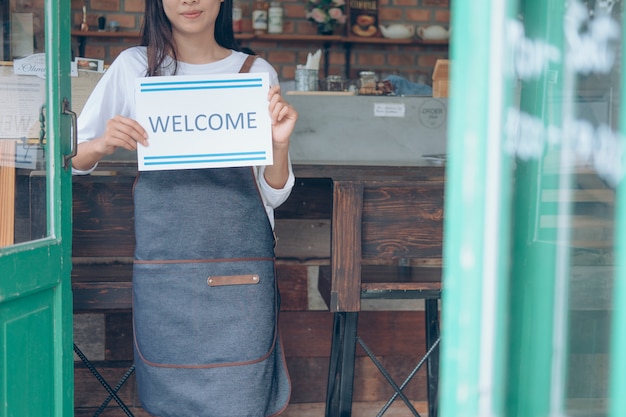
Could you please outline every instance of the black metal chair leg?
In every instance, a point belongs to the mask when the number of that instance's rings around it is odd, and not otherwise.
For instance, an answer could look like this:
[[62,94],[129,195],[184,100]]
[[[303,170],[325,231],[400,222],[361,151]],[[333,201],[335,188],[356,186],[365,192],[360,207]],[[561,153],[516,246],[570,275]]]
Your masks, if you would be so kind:
[[[440,340],[436,340],[432,347],[427,351],[425,355],[406,378],[403,383],[402,383],[383,407],[376,416],[378,417],[382,416],[388,409],[391,405],[412,379],[433,352],[437,349]],[[418,415],[416,410],[413,415]],[[360,343],[361,343],[361,339],[358,339]]]
[[[119,381],[115,388],[113,388],[113,392],[116,393],[120,390],[134,371],[136,366],[133,364],[125,373]],[[110,393],[105,400],[94,414],[92,417],[99,417],[113,398],[113,397]]]
[[[366,344],[363,340],[357,337],[357,341],[378,369],[395,391],[393,398],[394,399],[399,395],[414,416],[421,417],[410,401],[403,392],[403,387],[398,386],[389,373],[383,366]],[[385,405],[385,407],[378,414],[378,416],[382,416],[389,406]]]
[[119,383],[115,390],[111,388],[111,387],[93,365],[89,360],[78,347],[75,343],[73,346],[75,352],[86,366],[96,378],[104,388],[112,399],[116,401],[118,405],[124,412],[128,417],[134,417],[133,413],[131,412],[122,400],[118,397],[117,392],[121,386]]
[[356,337],[358,321],[358,312],[336,312],[334,316],[333,331],[331,344],[330,361],[326,402],[326,417],[350,417],[351,415],[356,347]]
[[[427,390],[429,417],[437,417],[438,412],[439,356],[439,349],[434,349],[428,358],[427,369]],[[426,347],[427,351],[438,342],[440,336],[439,327],[439,320],[438,299],[425,299],[426,342]]]

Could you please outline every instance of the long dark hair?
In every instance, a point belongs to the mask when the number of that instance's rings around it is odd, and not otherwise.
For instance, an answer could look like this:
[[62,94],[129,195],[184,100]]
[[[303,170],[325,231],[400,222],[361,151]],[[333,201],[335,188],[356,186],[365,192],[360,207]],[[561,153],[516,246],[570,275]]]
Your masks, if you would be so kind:
[[[147,47],[147,54],[148,64],[146,76],[152,76],[161,75],[161,66],[168,57],[172,58],[174,67],[172,74],[175,74],[177,69],[177,53],[173,38],[171,23],[164,12],[162,0],[146,0],[144,18],[141,30],[141,45]],[[232,0],[223,0],[220,5],[220,9],[215,24],[215,38],[218,44],[223,47],[228,49],[239,50],[234,34],[232,26]]]

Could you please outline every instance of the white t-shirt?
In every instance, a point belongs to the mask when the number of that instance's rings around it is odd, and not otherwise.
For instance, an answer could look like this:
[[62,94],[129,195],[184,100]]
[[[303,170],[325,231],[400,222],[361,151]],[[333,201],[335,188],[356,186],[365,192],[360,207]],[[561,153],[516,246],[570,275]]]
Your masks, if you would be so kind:
[[[105,72],[88,99],[78,119],[78,143],[88,141],[103,135],[107,121],[117,115],[121,115],[132,119],[136,119],[135,96],[135,78],[146,76],[147,66],[146,47],[140,46],[130,48],[122,52]],[[238,73],[248,55],[242,52],[232,51],[231,55],[224,59],[213,63],[197,65],[178,62],[177,75],[191,75],[229,73]],[[269,186],[264,178],[265,165],[253,168],[256,178],[270,222],[274,225],[273,209],[277,207],[285,201],[290,193],[295,181],[290,162],[288,181],[283,189],[275,189]],[[255,61],[249,72],[269,72],[270,85],[275,85],[279,83],[276,71],[267,61],[259,57]],[[88,170],[73,169],[73,173],[79,175],[90,174],[97,165]]]

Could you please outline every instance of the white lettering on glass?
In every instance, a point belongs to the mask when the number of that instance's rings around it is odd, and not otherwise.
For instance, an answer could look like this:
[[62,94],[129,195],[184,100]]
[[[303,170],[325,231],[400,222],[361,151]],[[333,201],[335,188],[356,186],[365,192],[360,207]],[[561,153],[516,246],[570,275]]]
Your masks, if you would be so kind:
[[[622,143],[623,138],[606,125],[602,124],[595,128],[590,122],[583,120],[573,120],[565,121],[562,128],[551,125],[545,126],[541,119],[520,111],[518,109],[510,108],[507,115],[505,125],[506,136],[505,151],[524,160],[537,158],[542,155],[547,145],[556,146],[565,144],[580,162],[593,168],[599,176],[612,186],[616,186],[623,176],[624,149]],[[564,137],[570,139],[565,142]]]
[[[506,116],[505,125],[505,151],[524,160],[540,158],[548,146],[566,146],[576,157],[577,161],[594,169],[598,175],[613,186],[617,186],[624,176],[624,138],[604,123],[596,127],[589,121],[569,118],[566,114],[561,126],[547,125],[543,119],[521,111],[516,108],[510,108]],[[594,18],[590,18],[588,9],[578,1],[571,1],[564,19],[564,32],[566,44],[565,61],[565,70],[577,74],[608,74],[615,65],[617,42],[620,36],[619,24],[606,13],[598,13]],[[545,75],[551,64],[560,64],[562,59],[559,49],[543,40],[533,40],[526,37],[523,25],[518,21],[510,21],[508,25],[509,45],[513,54],[513,73],[522,81],[531,81]]]
[[510,21],[508,27],[510,47],[513,52],[513,69],[518,78],[526,80],[536,79],[541,76],[548,67],[551,62],[558,63],[561,61],[561,54],[559,49],[540,39],[530,39],[525,36],[525,31],[521,22],[517,21]]
[[613,68],[616,58],[616,43],[619,39],[620,33],[619,25],[607,14],[598,14],[591,20],[588,11],[579,1],[570,3],[566,14],[564,24],[564,30],[568,48],[566,65],[572,70],[585,75],[592,73],[606,74]]

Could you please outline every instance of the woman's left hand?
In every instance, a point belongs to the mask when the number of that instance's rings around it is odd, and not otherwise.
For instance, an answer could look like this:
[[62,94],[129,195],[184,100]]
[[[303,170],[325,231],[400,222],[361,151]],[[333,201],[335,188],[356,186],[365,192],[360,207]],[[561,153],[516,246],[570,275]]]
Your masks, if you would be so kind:
[[280,92],[280,86],[276,85],[271,87],[268,95],[270,118],[271,116],[272,130],[272,138],[274,148],[288,148],[289,144],[289,139],[295,127],[295,124],[298,117],[297,111],[288,103],[283,98]]

